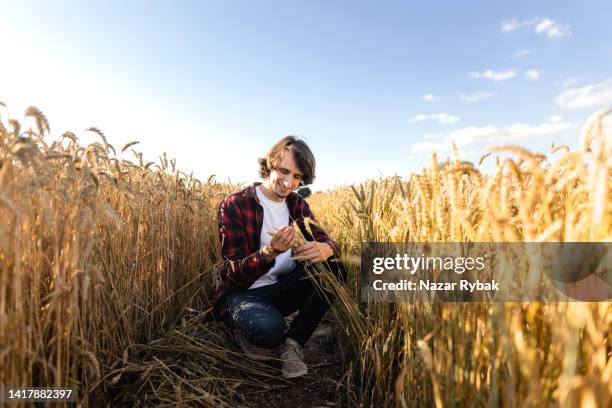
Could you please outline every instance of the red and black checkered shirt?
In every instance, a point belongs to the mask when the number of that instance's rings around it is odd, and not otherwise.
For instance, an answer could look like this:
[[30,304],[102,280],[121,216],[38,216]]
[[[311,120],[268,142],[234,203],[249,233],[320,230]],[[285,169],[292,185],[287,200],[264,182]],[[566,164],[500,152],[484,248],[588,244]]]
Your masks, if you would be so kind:
[[[260,238],[263,222],[264,212],[256,193],[256,186],[262,184],[257,182],[238,192],[232,194],[225,198],[220,205],[218,214],[219,236],[221,244],[221,252],[224,262],[220,272],[221,278],[221,283],[216,293],[212,315],[215,320],[223,319],[225,312],[220,304],[223,297],[228,291],[242,291],[247,289],[260,277],[269,271],[275,264],[275,259],[267,263],[261,251]],[[328,243],[332,247],[335,257],[339,257],[340,252],[338,243],[330,239],[326,232],[314,225],[310,225],[312,236],[304,225],[304,219],[308,217],[315,220],[307,202],[293,191],[285,198],[288,208],[290,217],[289,222],[296,221],[302,233],[307,240]]]

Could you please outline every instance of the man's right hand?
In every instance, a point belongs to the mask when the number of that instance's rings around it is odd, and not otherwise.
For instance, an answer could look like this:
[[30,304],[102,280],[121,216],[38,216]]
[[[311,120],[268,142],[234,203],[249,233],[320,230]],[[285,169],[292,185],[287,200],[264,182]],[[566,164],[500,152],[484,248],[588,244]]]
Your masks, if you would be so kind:
[[292,226],[283,226],[273,232],[269,242],[262,250],[264,257],[269,261],[288,250],[299,240],[296,232]]

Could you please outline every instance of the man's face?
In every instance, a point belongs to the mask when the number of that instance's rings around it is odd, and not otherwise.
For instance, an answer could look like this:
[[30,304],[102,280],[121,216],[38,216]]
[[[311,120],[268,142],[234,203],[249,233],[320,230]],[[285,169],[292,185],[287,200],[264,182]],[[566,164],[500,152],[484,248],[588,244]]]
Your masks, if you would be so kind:
[[298,188],[303,177],[303,174],[298,167],[291,152],[284,152],[280,163],[276,169],[271,170],[270,175],[264,182],[264,186],[266,187],[270,199],[280,202],[292,192]]

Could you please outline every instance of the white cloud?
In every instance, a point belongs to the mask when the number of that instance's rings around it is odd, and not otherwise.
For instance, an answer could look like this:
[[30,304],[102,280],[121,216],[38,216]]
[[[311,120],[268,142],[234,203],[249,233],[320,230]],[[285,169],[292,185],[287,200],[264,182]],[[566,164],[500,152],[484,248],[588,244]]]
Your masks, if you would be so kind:
[[509,70],[499,71],[486,70],[484,71],[474,71],[469,73],[469,76],[475,78],[481,78],[493,81],[495,82],[502,81],[514,78],[518,75],[516,69],[507,69]]
[[505,33],[514,31],[525,26],[530,26],[536,23],[535,19],[530,20],[520,21],[519,20],[515,18],[515,19],[504,21],[501,24],[501,31]]
[[525,49],[520,51],[519,51],[511,55],[510,54],[510,58],[521,58],[527,56],[530,52],[529,50]]
[[442,124],[450,124],[457,123],[460,119],[460,117],[452,115],[445,113],[435,113],[430,115],[420,114],[416,115],[412,120],[414,122],[419,122],[427,120],[435,120]]
[[525,76],[529,79],[531,80],[535,80],[538,79],[541,75],[541,70],[537,69],[533,68],[535,69],[531,69],[525,72]]
[[604,104],[612,104],[612,77],[602,82],[594,84],[590,84],[583,87],[567,89],[560,93],[556,98],[556,102],[560,107],[568,109],[587,107]]
[[523,27],[533,27],[535,33],[544,35],[549,38],[559,38],[569,36],[572,34],[569,24],[563,24],[551,19],[547,17],[542,18],[536,18],[520,21],[516,19],[509,20],[501,22],[501,32],[506,33],[511,32],[519,29]]
[[461,100],[467,102],[477,102],[481,100],[493,97],[494,95],[493,93],[484,91],[478,91],[478,92],[471,94],[462,94],[461,96]]
[[559,38],[571,35],[572,33],[568,24],[563,25],[548,18],[544,18],[537,23],[535,27],[535,32],[539,34],[545,34],[549,38]]
[[419,122],[424,121],[430,118],[428,117],[430,116],[423,114],[418,114],[411,120],[414,122]]
[[551,117],[549,121],[538,125],[531,125],[518,123],[505,127],[498,127],[490,125],[483,127],[476,127],[472,126],[449,133],[449,138],[454,141],[459,146],[474,143],[492,143],[513,142],[521,140],[540,138],[555,135],[566,132],[572,129],[573,125],[568,122],[564,122],[561,117]]
[[437,119],[439,123],[448,124],[456,123],[461,119],[457,116],[451,115],[449,115],[445,113],[440,113],[436,115],[431,115],[436,117],[434,118]]
[[439,101],[442,99],[437,96],[433,94],[429,93],[425,95],[424,95],[422,99],[425,101],[430,102],[434,102]]
[[463,147],[474,144],[487,144],[514,143],[520,141],[547,137],[567,133],[575,128],[574,124],[564,121],[561,116],[552,116],[548,121],[537,125],[531,125],[519,123],[508,126],[500,127],[492,125],[480,126],[470,126],[447,133],[444,138],[437,142],[431,141],[421,141],[412,145],[411,152],[418,152],[435,150],[440,152],[443,151],[449,151],[453,142],[459,147]]

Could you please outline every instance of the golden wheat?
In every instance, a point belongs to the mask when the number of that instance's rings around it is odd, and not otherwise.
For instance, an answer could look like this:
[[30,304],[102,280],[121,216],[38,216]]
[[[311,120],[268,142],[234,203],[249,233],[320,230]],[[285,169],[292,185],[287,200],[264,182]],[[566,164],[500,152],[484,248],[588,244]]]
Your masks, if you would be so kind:
[[[0,117],[0,346],[0,386],[59,386],[76,388],[78,401],[83,405],[158,404],[221,406],[245,403],[240,391],[246,387],[266,387],[265,381],[279,376],[273,368],[247,360],[231,343],[223,328],[201,322],[218,280],[216,269],[221,259],[217,233],[217,206],[223,197],[238,187],[217,183],[212,176],[204,183],[176,169],[176,162],[163,155],[155,165],[132,148],[136,162],[116,157],[114,148],[98,128],[90,128],[103,142],[80,147],[78,137],[70,131],[48,144],[50,125],[37,108],[29,108],[25,115],[34,119],[35,129],[24,130],[16,119]],[[351,273],[346,286],[315,264],[308,268],[320,284],[336,292],[338,299],[333,309],[340,330],[344,373],[337,389],[345,391],[341,401],[357,406],[575,406],[612,405],[612,311],[609,303],[455,303],[360,303],[358,268],[362,241],[439,242],[611,241],[612,226],[611,173],[612,139],[603,132],[602,119],[608,111],[600,111],[586,125],[577,152],[561,144],[550,149],[561,156],[551,163],[542,154],[514,146],[493,146],[480,160],[495,156],[496,166],[492,174],[483,174],[474,166],[463,161],[453,145],[453,159],[442,162],[433,154],[429,168],[406,179],[394,177],[315,194],[308,200],[318,220],[339,243]],[[138,143],[125,143],[120,154]]]

